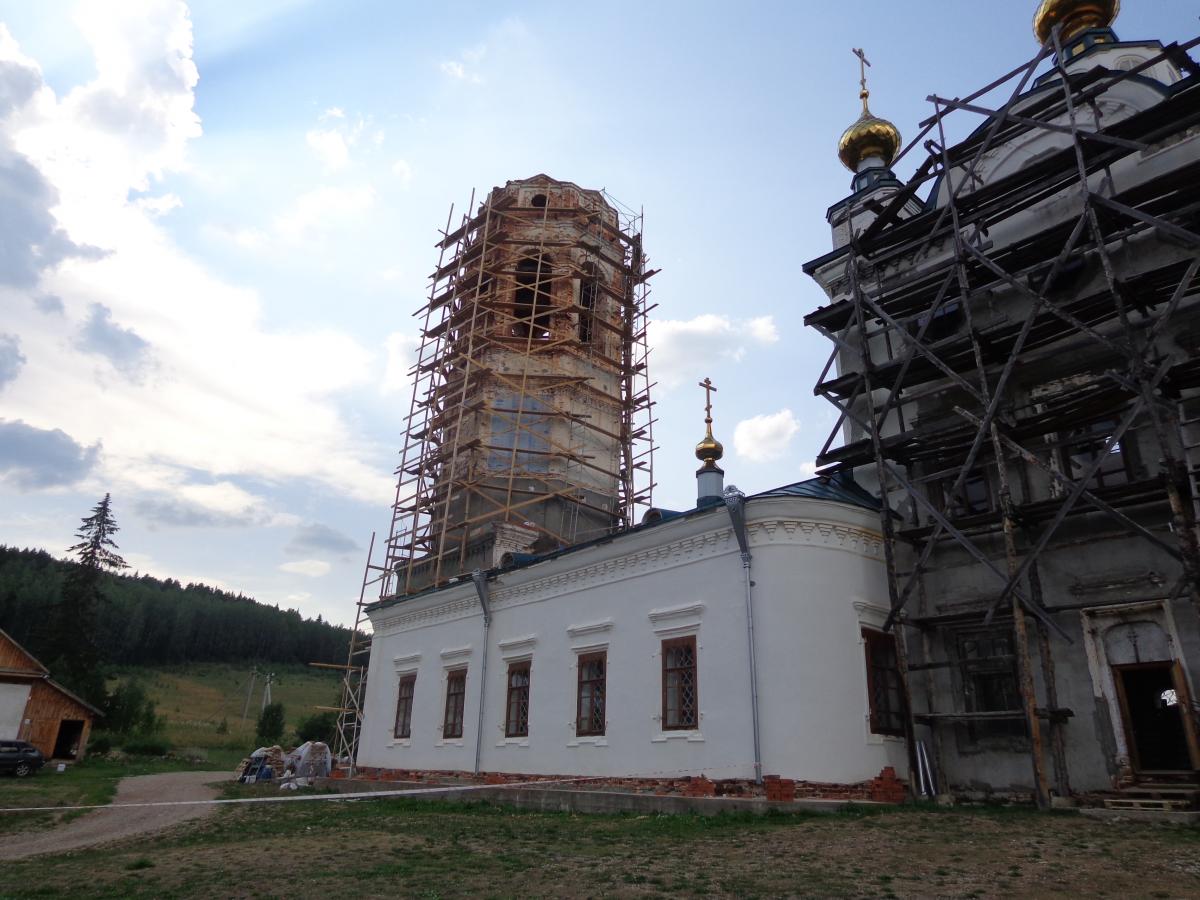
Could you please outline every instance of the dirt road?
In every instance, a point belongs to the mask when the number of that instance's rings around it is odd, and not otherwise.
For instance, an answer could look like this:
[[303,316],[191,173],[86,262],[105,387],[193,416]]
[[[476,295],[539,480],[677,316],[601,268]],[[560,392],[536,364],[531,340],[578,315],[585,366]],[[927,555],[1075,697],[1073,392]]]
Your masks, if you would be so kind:
[[[217,807],[210,805],[182,805],[161,807],[105,808],[94,810],[58,828],[26,834],[13,834],[0,844],[0,860],[14,860],[47,853],[57,853],[121,840],[139,834],[155,832],[212,814]],[[148,802],[211,799],[217,796],[217,789],[208,785],[226,778],[221,772],[207,771],[160,774],[123,778],[118,785],[113,805]]]

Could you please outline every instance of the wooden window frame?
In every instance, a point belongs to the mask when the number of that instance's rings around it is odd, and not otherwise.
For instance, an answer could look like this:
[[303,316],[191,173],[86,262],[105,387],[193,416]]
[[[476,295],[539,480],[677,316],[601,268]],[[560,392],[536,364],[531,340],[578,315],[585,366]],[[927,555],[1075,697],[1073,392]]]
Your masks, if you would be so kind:
[[[604,736],[606,732],[607,666],[607,651],[600,651],[580,655],[578,658],[576,736]],[[601,664],[601,675],[597,678],[585,678],[586,667],[597,662]],[[585,686],[590,686],[590,690],[585,701]],[[598,717],[599,723],[598,728],[593,724]]]
[[[894,634],[864,627],[861,632],[863,638],[868,692],[870,729],[873,734],[902,737],[907,733],[904,724],[907,717],[904,702],[904,687],[899,665],[899,651]],[[880,677],[886,677],[890,673],[894,673],[899,697],[898,709],[880,708],[877,703],[879,682]],[[888,644],[894,665],[880,664],[880,651],[883,644]],[[901,722],[898,726],[887,721],[897,719]]]
[[[663,640],[661,645],[662,665],[662,708],[661,727],[663,731],[693,731],[699,728],[698,672],[698,659],[697,640],[695,635]],[[692,700],[690,721],[683,721],[672,725],[669,720],[670,676],[671,672],[685,672],[691,670],[692,688]],[[670,667],[668,663],[670,651],[676,648],[690,646],[692,653],[691,667]],[[684,705],[680,697],[679,708],[683,719]]]
[[[531,660],[520,660],[509,664],[506,677],[505,738],[525,737],[529,735],[530,690],[531,682]],[[523,674],[525,678],[523,685],[513,685],[514,676]],[[524,717],[521,716],[521,708],[522,698],[524,706]]]
[[396,718],[394,728],[394,739],[407,739],[411,737],[411,728],[413,704],[415,689],[416,673],[408,673],[401,676],[399,680]]
[[[462,739],[464,730],[466,685],[467,667],[446,670],[446,693],[442,735],[443,739]],[[461,690],[454,690],[455,685],[461,685]],[[457,712],[456,716],[451,714]]]

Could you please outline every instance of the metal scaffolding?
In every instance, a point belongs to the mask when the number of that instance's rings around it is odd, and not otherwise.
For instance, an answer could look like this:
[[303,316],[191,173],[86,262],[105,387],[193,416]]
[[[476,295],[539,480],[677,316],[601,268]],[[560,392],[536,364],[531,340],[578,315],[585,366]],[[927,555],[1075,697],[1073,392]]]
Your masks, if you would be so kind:
[[[974,718],[1025,722],[1038,804],[1048,806],[1051,787],[1044,760],[1043,729],[1049,728],[1056,789],[1069,791],[1061,726],[1070,714],[1057,701],[1051,636],[1071,640],[1056,618],[1067,606],[1044,598],[1037,567],[1068,521],[1089,513],[1150,544],[1174,561],[1172,598],[1189,596],[1200,614],[1200,572],[1194,488],[1200,465],[1188,428],[1199,418],[1200,362],[1194,348],[1184,353],[1167,327],[1196,312],[1200,287],[1200,159],[1121,188],[1112,173],[1126,161],[1168,147],[1200,124],[1200,73],[1186,52],[1200,41],[1168,45],[1155,57],[1124,72],[1098,68],[1068,74],[1057,28],[1034,58],[962,100],[930,96],[933,112],[901,157],[922,143],[929,156],[895,196],[874,205],[875,221],[848,240],[845,297],[805,317],[835,344],[814,391],[839,409],[838,421],[818,457],[823,473],[870,466],[884,502],[881,518],[891,608],[885,629],[897,624],[903,681],[911,692],[910,673],[949,665],[930,658],[937,629],[966,621],[1010,623],[1022,708],[984,712],[909,709],[909,756],[915,756],[915,723],[933,728]],[[933,616],[923,601],[929,574],[950,553],[967,554],[994,588],[985,610]],[[1167,61],[1192,76],[1157,105],[1107,124],[1108,93]],[[1151,477],[1098,488],[1096,475],[1132,426],[1152,432],[1162,463]],[[1040,129],[1066,137],[1061,148],[984,183],[975,174],[988,152]],[[1096,431],[1090,463],[1073,472],[1060,464],[1062,450],[1084,429]],[[997,489],[993,509],[973,510],[965,489],[984,465]],[[1018,385],[1021,368],[1057,365],[1063,378],[1032,396]],[[983,116],[981,127],[954,147],[947,139],[947,119],[955,113]],[[943,201],[914,212],[913,197],[928,185]],[[1053,66],[1042,91],[1027,90],[1046,59]],[[1051,486],[1042,497],[1029,489],[1030,472]],[[1034,660],[1040,657],[1045,696],[1035,692]],[[1009,98],[998,110],[983,105],[993,91]],[[1018,216],[1033,222],[1016,236]],[[997,315],[997,295],[1008,305]]]

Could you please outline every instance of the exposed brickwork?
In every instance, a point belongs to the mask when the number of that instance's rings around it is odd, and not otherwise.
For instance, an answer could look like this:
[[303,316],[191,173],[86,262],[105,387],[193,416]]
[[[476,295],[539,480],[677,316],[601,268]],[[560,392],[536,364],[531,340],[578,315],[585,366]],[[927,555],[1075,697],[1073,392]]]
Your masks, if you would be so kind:
[[[358,767],[355,776],[364,780],[445,784],[474,784],[497,785],[543,781],[557,782],[556,787],[574,788],[584,790],[612,790],[633,793],[645,793],[663,796],[765,798],[771,801],[787,802],[797,799],[868,800],[890,803],[903,803],[907,796],[906,784],[897,778],[894,768],[886,767],[874,780],[855,784],[843,784],[800,781],[773,775],[764,776],[762,786],[748,779],[711,779],[704,775],[674,778],[615,778],[607,777],[585,778],[579,776],[489,772],[477,774],[450,770],[411,770]],[[346,778],[346,770],[335,770],[330,777]]]
[[907,797],[906,785],[897,778],[894,767],[884,767],[879,776],[870,782],[869,799],[876,802],[896,804],[903,803]]

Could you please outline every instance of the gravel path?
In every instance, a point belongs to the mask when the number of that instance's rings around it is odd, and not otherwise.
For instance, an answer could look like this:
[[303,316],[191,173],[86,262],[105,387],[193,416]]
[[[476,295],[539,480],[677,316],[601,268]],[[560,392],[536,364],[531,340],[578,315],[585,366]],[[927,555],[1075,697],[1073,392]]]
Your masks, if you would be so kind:
[[[58,828],[22,835],[10,835],[0,843],[0,860],[12,860],[48,853],[58,853],[118,841],[139,834],[158,831],[212,814],[217,807],[212,805],[183,805],[162,807],[138,807],[130,809],[104,808],[94,810]],[[123,778],[118,785],[113,804],[212,799],[218,795],[218,789],[210,784],[226,778],[221,772],[206,771],[160,774]]]

